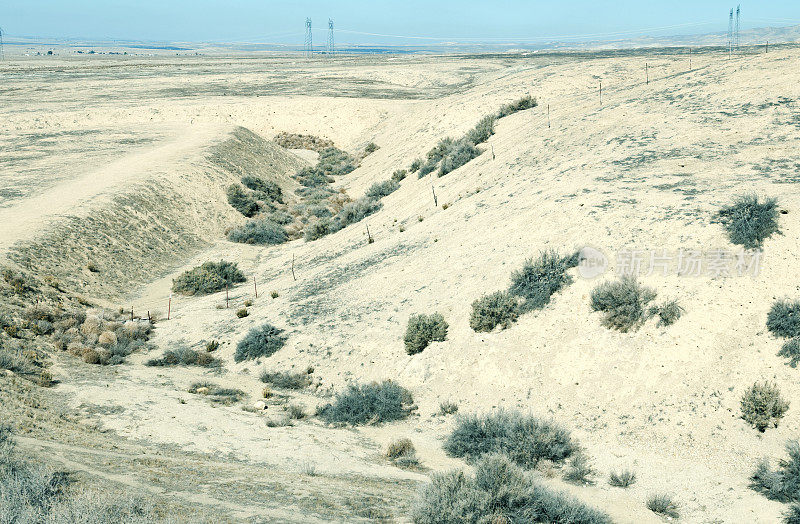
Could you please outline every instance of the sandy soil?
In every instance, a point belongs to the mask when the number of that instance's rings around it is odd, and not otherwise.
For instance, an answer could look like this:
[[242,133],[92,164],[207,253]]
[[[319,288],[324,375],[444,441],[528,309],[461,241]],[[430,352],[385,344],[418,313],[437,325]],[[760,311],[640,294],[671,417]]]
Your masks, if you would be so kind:
[[[171,446],[204,457],[232,456],[243,462],[301,474],[312,463],[323,479],[340,475],[380,480],[389,494],[395,482],[420,483],[428,472],[462,466],[440,449],[454,418],[435,416],[441,400],[457,401],[461,414],[509,406],[552,418],[571,428],[601,473],[596,487],[579,487],[552,481],[624,522],[658,521],[643,505],[654,491],[674,494],[685,522],[775,522],[785,507],[747,488],[748,478],[758,459],[781,456],[784,443],[800,430],[798,373],[776,355],[781,343],[765,330],[766,313],[776,298],[798,298],[800,288],[792,277],[798,244],[797,142],[800,132],[797,50],[785,50],[730,59],[717,54],[695,53],[690,72],[685,54],[566,58],[528,57],[359,59],[334,61],[188,59],[8,61],[0,69],[12,81],[0,113],[0,128],[11,148],[0,154],[0,219],[11,226],[0,235],[0,246],[14,261],[58,274],[77,290],[113,306],[165,312],[172,277],[203,261],[226,257],[258,280],[259,296],[256,300],[251,280],[231,291],[231,308],[224,309],[224,293],[205,297],[173,297],[171,319],[157,324],[154,349],[219,340],[226,371],[215,377],[193,369],[155,371],[142,365],[151,355],[137,355],[105,377],[66,358],[58,360],[59,394],[77,411],[98,405],[85,418],[144,448]],[[266,140],[281,131],[316,134],[352,152],[372,140],[380,146],[356,171],[336,182],[353,197],[420,157],[442,137],[462,135],[483,115],[524,94],[537,96],[540,107],[502,119],[482,156],[443,178],[407,178],[375,216],[320,240],[266,248],[227,243],[220,232],[239,219],[227,208],[221,191],[234,174],[216,170],[208,151],[231,141],[239,125]],[[780,199],[782,234],[767,241],[759,275],[641,276],[663,298],[678,298],[687,313],[668,329],[651,322],[635,333],[609,331],[589,306],[589,293],[601,279],[613,278],[618,252],[734,249],[712,216],[718,208],[748,190]],[[303,369],[313,365],[318,387],[291,400],[312,409],[349,381],[395,378],[414,393],[420,410],[406,422],[352,430],[325,428],[312,418],[284,428],[266,428],[263,415],[212,405],[185,392],[191,381],[208,378],[248,392],[247,406],[258,396],[261,369]],[[510,273],[541,249],[570,250],[588,245],[600,250],[612,261],[608,273],[591,280],[578,277],[541,312],[525,315],[509,330],[479,335],[467,326],[472,300],[508,285]],[[187,230],[196,236],[171,257],[116,245],[98,260],[109,270],[72,281],[67,276],[83,266],[87,247],[103,245],[91,231],[77,228],[67,237],[58,229],[72,217],[98,216],[144,177],[189,206],[202,194],[207,203],[171,222],[169,212],[154,204],[148,219],[163,219],[164,239]],[[762,379],[776,380],[792,407],[778,428],[759,434],[738,417],[743,389]],[[288,330],[288,346],[262,362],[234,364],[233,348],[246,331],[266,321]],[[450,325],[448,340],[407,356],[401,339],[410,313],[441,311]],[[379,456],[390,439],[411,437],[427,472],[395,469]],[[312,158],[274,151],[278,164],[262,166],[279,178]],[[639,481],[626,492],[605,485],[609,470],[635,468]],[[393,520],[404,520],[409,502],[387,502]],[[124,279],[127,266],[150,263],[148,274]],[[233,311],[246,299],[255,300],[249,317],[237,319]],[[147,141],[125,144],[107,137],[112,128],[118,137],[147,137]],[[236,158],[258,163],[266,145]],[[14,154],[21,144],[37,155],[31,161]],[[33,133],[47,134],[47,148],[32,142]],[[91,131],[103,141],[77,139],[74,134]],[[36,265],[38,252],[48,253],[47,264]],[[47,96],[29,97],[37,85]],[[368,245],[365,224],[376,241]]]

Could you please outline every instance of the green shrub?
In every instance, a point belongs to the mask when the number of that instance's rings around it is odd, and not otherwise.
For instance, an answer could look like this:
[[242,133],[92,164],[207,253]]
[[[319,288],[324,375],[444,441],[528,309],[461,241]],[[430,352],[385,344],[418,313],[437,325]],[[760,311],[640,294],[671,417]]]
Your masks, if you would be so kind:
[[362,385],[350,385],[347,390],[337,395],[335,402],[322,407],[318,414],[326,423],[354,425],[375,424],[403,419],[407,417],[414,408],[412,395],[409,391],[394,382],[387,380],[380,383],[375,382]]
[[779,232],[777,201],[773,198],[760,201],[758,195],[747,195],[737,198],[733,205],[722,208],[719,212],[719,219],[725,228],[732,243],[743,246],[747,249],[754,249],[761,248],[764,241],[772,235]]
[[286,408],[288,413],[289,418],[295,420],[301,420],[306,418],[307,414],[302,406],[298,404],[291,404]]
[[396,170],[392,175],[391,180],[397,183],[398,183],[405,179],[407,175],[407,171],[404,169],[400,169],[402,170]]
[[494,127],[496,119],[495,115],[489,115],[480,120],[474,128],[468,132],[465,138],[468,142],[474,145],[480,144],[487,141],[494,133]]
[[488,332],[493,330],[496,326],[500,325],[504,328],[508,328],[518,317],[519,313],[519,305],[517,299],[508,293],[503,291],[499,291],[488,295],[485,295],[472,303],[472,312],[470,318],[469,324],[472,329],[477,332]]
[[775,383],[766,382],[753,384],[744,394],[741,400],[741,406],[742,418],[763,433],[767,427],[772,426],[777,427],[780,420],[788,410],[790,404],[782,398],[778,387]]
[[626,469],[619,473],[612,471],[609,477],[609,485],[616,487],[627,488],[636,482],[636,476],[635,472]]
[[476,463],[474,476],[467,476],[461,470],[435,474],[429,483],[421,491],[417,504],[412,513],[412,521],[417,524],[436,524],[469,522],[474,523],[516,523],[611,524],[611,519],[607,515],[586,505],[574,498],[537,482],[503,455],[492,454],[484,457]]
[[784,524],[800,524],[800,503],[793,503],[789,508],[784,515]]
[[400,188],[399,183],[393,180],[385,180],[387,181],[373,183],[364,196],[371,199],[378,200],[390,194]]
[[675,323],[682,315],[685,310],[683,307],[678,304],[677,300],[671,300],[650,308],[650,315],[657,315],[659,318],[658,326],[669,326]]
[[436,170],[436,169],[439,164],[439,160],[430,160],[430,159],[424,163],[420,168],[418,172],[418,178],[421,178]]
[[6,348],[0,348],[0,370],[8,370],[18,374],[25,375],[35,374],[39,372],[39,369],[27,358],[23,356],[22,352]]
[[215,358],[205,351],[198,351],[184,347],[180,347],[175,349],[166,350],[160,358],[151,359],[146,362],[147,366],[155,367],[186,366],[194,366],[210,368],[221,366],[221,361]]
[[789,359],[789,365],[794,368],[800,361],[800,337],[795,337],[785,342],[777,355]]
[[252,217],[259,212],[260,208],[254,197],[246,192],[239,184],[233,184],[227,188],[226,193],[228,201],[231,206],[242,214],[247,217]]
[[653,494],[647,500],[646,505],[648,509],[660,515],[676,519],[679,518],[678,506],[676,502],[673,501],[672,497],[666,494]]
[[442,160],[439,170],[438,176],[443,176],[453,171],[466,164],[473,159],[480,155],[481,151],[474,146],[473,144],[466,140],[460,140],[452,145]]
[[447,335],[448,325],[441,314],[434,313],[430,315],[420,314],[413,314],[409,319],[404,339],[406,351],[409,355],[413,355],[422,351],[433,341],[444,341]]
[[409,168],[409,172],[413,173],[417,171],[421,168],[423,164],[423,160],[418,158],[413,161]]
[[431,163],[435,164],[442,160],[445,157],[452,147],[454,143],[453,139],[448,137],[440,140],[426,155],[426,165]]
[[279,225],[268,218],[251,220],[240,226],[231,229],[227,235],[228,239],[234,242],[251,244],[266,245],[272,245],[284,243],[289,239],[284,228]]
[[597,473],[591,465],[590,460],[583,452],[579,451],[571,456],[569,460],[569,466],[564,475],[564,479],[570,482],[587,485],[594,484],[593,476]]
[[173,281],[172,291],[189,295],[213,293],[224,289],[229,285],[246,281],[244,274],[239,270],[237,264],[228,262],[222,260],[219,262],[207,262],[191,270],[185,272]]
[[577,266],[579,262],[579,257],[578,253],[565,257],[560,256],[557,252],[551,250],[542,252],[537,259],[530,259],[526,261],[522,269],[512,273],[509,291],[511,295],[520,297],[523,301],[520,307],[521,313],[543,308],[547,305],[554,294],[573,282],[573,278],[566,271]]
[[245,308],[241,308],[237,310],[236,314],[238,318],[244,318],[248,316],[249,316],[249,311]]
[[308,373],[272,372],[264,371],[260,376],[260,380],[265,383],[269,383],[274,387],[280,389],[287,389],[298,390],[306,388],[312,383]]
[[650,315],[647,305],[656,298],[656,291],[641,285],[633,276],[624,276],[619,281],[602,283],[593,290],[591,296],[591,306],[593,310],[605,313],[604,325],[622,332],[627,332],[640,326]]
[[463,457],[470,461],[474,461],[487,453],[503,453],[518,465],[527,469],[533,469],[540,460],[549,460],[555,463],[562,462],[578,451],[578,447],[567,430],[553,422],[544,420],[515,411],[506,411],[501,409],[491,414],[483,415],[458,416],[456,427],[446,440],[443,447],[448,454],[455,457]]
[[444,415],[449,415],[457,413],[459,408],[458,404],[449,400],[444,401],[440,402],[439,414]]
[[777,336],[787,338],[792,338],[800,336],[800,302],[779,301],[774,304],[768,314],[766,325],[769,331]]
[[284,346],[287,339],[283,334],[284,330],[278,328],[268,323],[253,329],[238,343],[234,357],[236,363],[261,357],[268,357],[272,355]]
[[284,211],[276,210],[269,214],[268,218],[274,222],[281,225],[286,225],[291,223],[295,220],[292,215]]
[[323,237],[336,231],[337,230],[334,223],[329,219],[323,218],[311,222],[304,228],[304,237],[306,241],[313,241]]
[[373,142],[371,142],[366,145],[364,150],[366,154],[370,154],[376,151],[380,148],[378,145]]
[[363,197],[353,202],[349,203],[341,210],[337,216],[338,222],[341,228],[358,222],[380,210],[382,205],[379,201],[369,197]]
[[796,440],[789,440],[786,444],[787,458],[779,459],[777,470],[772,470],[767,460],[762,461],[751,476],[750,488],[760,492],[769,499],[784,502],[800,502],[800,443]]
[[241,181],[244,186],[260,194],[260,196],[264,199],[272,202],[283,203],[282,195],[282,191],[279,185],[272,181],[267,181],[258,177],[247,175],[242,178]]
[[519,111],[526,110],[537,106],[538,104],[536,98],[530,96],[526,96],[508,104],[502,105],[498,112],[497,118],[503,118]]

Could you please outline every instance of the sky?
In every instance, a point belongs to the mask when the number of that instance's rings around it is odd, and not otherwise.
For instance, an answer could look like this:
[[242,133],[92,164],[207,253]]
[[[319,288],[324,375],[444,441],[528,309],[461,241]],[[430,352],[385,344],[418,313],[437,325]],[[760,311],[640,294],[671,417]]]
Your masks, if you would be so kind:
[[[328,18],[334,19],[337,43],[397,45],[429,44],[438,42],[489,43],[626,39],[641,36],[660,36],[725,32],[731,1],[705,0],[675,0],[656,2],[641,0],[576,0],[572,1],[508,0],[330,0],[326,1],[215,0],[1,0],[0,5],[0,26],[7,36],[184,42],[262,42],[303,44],[306,17],[311,18],[315,43],[325,45]],[[742,4],[742,29],[800,24],[800,0],[760,0]]]

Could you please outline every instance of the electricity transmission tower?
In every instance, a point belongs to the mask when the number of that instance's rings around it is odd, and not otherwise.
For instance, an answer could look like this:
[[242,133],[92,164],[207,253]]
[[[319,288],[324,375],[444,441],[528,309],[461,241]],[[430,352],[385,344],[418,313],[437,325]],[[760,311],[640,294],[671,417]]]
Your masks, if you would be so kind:
[[731,8],[729,16],[728,35],[727,34],[729,53],[729,58],[732,52],[733,42],[733,22],[734,10]]
[[310,18],[307,18],[305,23],[306,27],[304,49],[304,53],[306,57],[311,58],[313,53],[312,30],[312,22]]
[[329,31],[328,34],[327,51],[327,55],[330,57],[334,56],[335,52],[334,33],[334,21],[330,18],[328,22],[328,27]]
[[740,20],[741,6],[737,5],[736,11],[735,32],[735,47],[738,51],[740,40]]

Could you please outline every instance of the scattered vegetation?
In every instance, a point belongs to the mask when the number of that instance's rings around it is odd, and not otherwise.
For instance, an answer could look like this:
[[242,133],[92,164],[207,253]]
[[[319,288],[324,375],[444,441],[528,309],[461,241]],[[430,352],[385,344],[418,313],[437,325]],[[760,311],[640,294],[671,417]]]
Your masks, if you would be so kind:
[[525,96],[515,101],[504,105],[498,110],[497,118],[502,118],[518,112],[536,107],[538,103],[537,99],[531,96]]
[[653,512],[663,516],[676,519],[680,516],[677,503],[673,501],[672,497],[666,494],[655,494],[648,497],[646,504],[647,508]]
[[649,311],[649,315],[657,315],[659,319],[658,326],[669,326],[673,324],[681,317],[685,310],[677,301],[673,299],[665,302],[657,306],[652,306]]
[[382,205],[379,201],[368,197],[363,197],[344,206],[340,213],[337,216],[338,228],[343,228],[347,226],[358,222],[381,209]]
[[800,301],[789,302],[784,300],[776,302],[769,311],[766,324],[769,331],[778,337],[791,338],[800,337]]
[[449,400],[440,402],[440,406],[439,413],[441,415],[449,415],[457,413],[459,408],[458,404]]
[[194,366],[210,368],[211,367],[220,367],[221,361],[205,351],[199,351],[184,347],[180,347],[175,349],[166,350],[160,358],[149,359],[146,363],[147,366],[155,367],[184,366]]
[[350,385],[347,390],[338,394],[334,403],[326,405],[319,410],[318,415],[326,422],[330,424],[362,425],[389,422],[406,418],[415,408],[412,395],[409,391],[394,382],[387,380],[380,383],[375,382],[361,385]]
[[244,274],[239,270],[237,264],[223,261],[217,262],[208,262],[185,272],[173,281],[172,291],[188,295],[199,295],[213,293],[224,289],[228,286],[246,281]]
[[283,198],[282,191],[279,185],[272,181],[268,181],[258,177],[247,175],[242,177],[241,181],[244,186],[255,192],[263,199],[272,202],[283,203]]
[[100,493],[92,490],[78,489],[68,473],[54,470],[46,466],[27,462],[18,456],[9,425],[0,425],[0,509],[2,522],[65,524],[79,523],[108,524],[122,522],[134,524],[142,524],[162,521],[154,507],[141,499],[130,497],[119,497],[106,492]]
[[499,291],[494,293],[486,295],[474,301],[472,305],[472,312],[470,318],[469,324],[472,329],[477,332],[488,332],[493,330],[499,325],[506,329],[518,318],[519,312],[519,305],[517,299],[509,293],[504,291]]
[[422,352],[432,341],[444,341],[447,335],[448,325],[441,314],[434,313],[430,315],[420,314],[414,314],[409,319],[404,339],[406,351],[410,356]]
[[284,331],[268,323],[253,329],[238,343],[234,357],[235,362],[241,362],[245,360],[250,360],[262,357],[268,357],[272,355],[284,346],[287,339],[283,334]]
[[273,138],[274,142],[281,147],[288,149],[304,149],[319,152],[334,146],[332,141],[311,135],[307,135],[282,132]]
[[433,475],[431,483],[423,488],[412,518],[416,524],[433,524],[457,522],[502,523],[521,522],[585,524],[611,524],[611,520],[607,515],[586,505],[570,496],[556,491],[535,481],[525,472],[503,455],[493,454],[484,457],[476,463],[474,476],[467,476],[463,471],[454,471]]
[[746,195],[738,198],[732,205],[722,208],[719,212],[719,218],[725,228],[732,243],[743,246],[747,249],[760,249],[764,241],[772,235],[779,232],[777,201],[773,198],[766,199],[761,201],[757,195]]
[[210,382],[203,381],[193,383],[188,390],[189,393],[207,396],[213,402],[228,405],[238,402],[246,397],[246,393],[242,390],[230,388],[221,388],[217,385]]
[[606,314],[603,323],[608,327],[624,332],[636,329],[650,316],[651,312],[646,306],[656,298],[655,290],[643,286],[632,276],[623,276],[619,281],[602,283],[593,290],[591,296],[591,306],[594,311],[600,311]]
[[609,475],[609,484],[614,487],[627,488],[636,482],[636,473],[630,470],[626,469],[618,473],[613,471]]
[[412,173],[417,171],[422,167],[423,163],[422,159],[417,158],[413,161],[409,168],[409,172]]
[[530,259],[526,261],[522,269],[512,273],[509,293],[522,299],[520,306],[520,312],[527,312],[543,308],[547,305],[554,294],[573,282],[572,277],[567,273],[568,269],[576,267],[580,261],[580,256],[577,252],[568,256],[561,256],[556,252],[551,250],[542,252],[536,259]]
[[285,372],[274,372],[264,371],[260,376],[260,380],[264,383],[271,384],[273,388],[282,389],[286,389],[299,390],[308,387],[311,383],[310,372],[297,373]]
[[564,479],[570,482],[587,485],[595,484],[593,478],[596,472],[592,466],[589,458],[583,451],[574,452],[569,461],[569,466],[564,475]]
[[407,175],[407,171],[404,169],[400,169],[402,170],[397,170],[393,173],[391,177],[391,181],[398,183],[405,179]]
[[488,453],[504,453],[515,463],[527,469],[533,469],[540,460],[549,460],[555,463],[561,463],[578,451],[578,447],[568,431],[555,423],[513,411],[499,410],[491,414],[463,416],[459,417],[455,428],[445,441],[444,448],[449,455],[456,457],[463,457],[472,462]]
[[750,479],[750,488],[760,492],[769,499],[784,502],[800,502],[800,443],[796,440],[789,440],[786,444],[787,458],[779,459],[777,470],[772,470],[768,460],[760,462]]
[[766,382],[756,383],[746,390],[741,400],[741,406],[742,418],[761,432],[765,431],[770,426],[777,427],[780,420],[788,410],[790,404],[783,399],[777,384]]
[[283,243],[288,240],[288,236],[284,228],[269,218],[256,219],[251,220],[240,226],[232,228],[228,233],[227,238],[234,242],[250,244],[267,245],[275,245]]
[[456,142],[449,148],[441,162],[438,175],[440,177],[445,175],[453,171],[466,164],[473,159],[480,155],[481,151],[470,141],[464,139]]
[[469,131],[465,137],[466,141],[472,144],[480,144],[486,142],[495,132],[494,128],[496,120],[495,115],[488,115],[479,121],[473,129]]
[[302,405],[296,404],[292,404],[286,407],[289,419],[294,420],[301,420],[306,418],[307,414],[305,410]]

